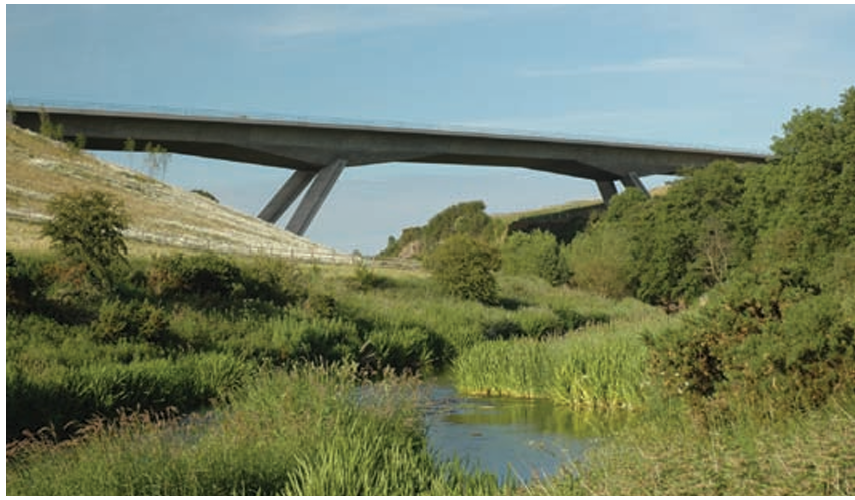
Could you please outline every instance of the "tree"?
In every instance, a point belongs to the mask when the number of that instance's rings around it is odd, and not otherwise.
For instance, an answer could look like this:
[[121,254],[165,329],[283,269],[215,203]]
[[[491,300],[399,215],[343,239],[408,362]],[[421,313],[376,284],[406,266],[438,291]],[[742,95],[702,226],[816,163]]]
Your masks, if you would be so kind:
[[145,162],[151,176],[156,177],[164,178],[168,163],[171,157],[166,148],[158,144],[154,145],[150,142],[148,142],[145,147],[146,157]]
[[126,263],[127,248],[122,233],[127,227],[129,219],[121,201],[106,193],[94,190],[80,193],[66,193],[58,195],[48,204],[48,211],[54,217],[42,227],[42,233],[53,241],[51,245],[74,264],[83,264],[95,285],[107,290],[113,286],[113,269],[116,264]]
[[440,286],[453,296],[468,300],[477,300],[484,303],[491,304],[496,302],[498,293],[496,280],[494,274],[501,266],[501,258],[498,250],[480,240],[464,234],[458,234],[450,237],[441,242],[436,249],[427,256],[426,266]]
[[502,268],[504,272],[514,275],[525,275],[538,276],[555,285],[566,279],[566,271],[559,256],[559,246],[555,237],[552,233],[546,232],[537,229],[530,233],[517,231],[510,234],[502,246]]

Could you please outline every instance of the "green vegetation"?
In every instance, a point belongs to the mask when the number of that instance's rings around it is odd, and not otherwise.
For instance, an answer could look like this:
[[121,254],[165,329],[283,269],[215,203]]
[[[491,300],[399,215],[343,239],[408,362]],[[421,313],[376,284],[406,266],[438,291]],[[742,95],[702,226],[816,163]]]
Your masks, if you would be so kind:
[[286,372],[264,372],[256,376],[256,382],[228,405],[218,404],[212,412],[186,419],[158,418],[157,413],[125,414],[116,422],[94,419],[72,445],[60,447],[35,439],[18,446],[7,468],[7,495],[216,495],[235,494],[334,495],[497,494],[510,489],[501,490],[494,475],[467,472],[459,462],[437,463],[429,451],[410,381],[390,378],[383,382],[358,387],[354,367],[343,366],[324,369],[309,366]]
[[584,495],[634,496],[639,495],[849,495],[855,494],[855,406],[851,400],[845,404],[834,403],[823,409],[773,422],[742,421],[725,423],[719,422],[703,426],[686,417],[681,406],[663,407],[638,419],[603,446],[589,453],[585,464],[569,466],[565,473],[531,488],[534,493],[559,496]]
[[425,227],[408,228],[404,230],[400,239],[390,238],[387,247],[380,253],[380,257],[397,257],[409,247],[416,245],[405,253],[409,256],[420,258],[434,250],[441,242],[453,235],[465,235],[487,242],[496,242],[505,230],[505,224],[497,219],[493,219],[485,213],[486,206],[483,201],[474,201],[456,204],[444,210],[432,217]]
[[54,124],[51,120],[49,114],[44,109],[40,109],[39,114],[40,126],[39,131],[40,135],[56,141],[62,141],[64,137],[64,132],[62,124]]
[[127,227],[129,218],[120,202],[108,195],[99,191],[88,192],[64,194],[56,197],[48,204],[48,211],[54,217],[43,226],[43,234],[52,240],[52,246],[73,265],[81,265],[97,287],[106,288],[113,286],[115,266],[126,262],[127,249],[121,232]]
[[425,265],[441,287],[452,296],[465,300],[475,300],[488,304],[497,302],[497,285],[493,272],[497,271],[501,264],[501,258],[497,250],[482,241],[465,234],[456,234],[449,237],[429,253]]
[[[855,88],[846,90],[837,109],[798,111],[772,146],[776,157],[766,166],[721,162],[688,173],[653,200],[629,188],[566,247],[544,232],[504,235],[478,202],[450,207],[417,232],[431,280],[419,272],[391,272],[368,268],[304,267],[282,259],[171,254],[124,263],[121,234],[97,231],[68,247],[56,236],[55,254],[7,254],[7,494],[475,494],[479,493],[614,494],[855,494],[855,126]],[[469,471],[457,461],[440,463],[428,452],[413,373],[428,374],[448,366],[462,392],[554,400],[589,416],[605,410],[625,414],[632,423],[557,475],[526,486],[500,489],[494,476]],[[109,202],[93,204],[102,215],[116,208]],[[109,249],[85,252],[96,243]]]
[[522,275],[537,276],[553,284],[558,284],[566,281],[567,277],[566,263],[561,257],[559,244],[553,234],[537,229],[530,233],[516,232],[509,234],[502,247],[502,271],[512,275]]
[[[622,323],[589,328],[566,337],[541,340],[525,339],[477,344],[460,355],[454,363],[454,378],[456,387],[465,393],[533,398],[549,398],[559,403],[582,409],[640,408],[649,396],[650,380],[648,353],[641,340],[640,328],[631,323]],[[652,319],[644,322],[644,327],[661,329],[661,325],[669,323],[668,318]]]
[[145,153],[146,153],[144,162],[148,170],[151,177],[160,177],[162,180],[165,176],[168,164],[171,158],[171,155],[166,148],[159,144],[154,144],[147,142],[144,148]]

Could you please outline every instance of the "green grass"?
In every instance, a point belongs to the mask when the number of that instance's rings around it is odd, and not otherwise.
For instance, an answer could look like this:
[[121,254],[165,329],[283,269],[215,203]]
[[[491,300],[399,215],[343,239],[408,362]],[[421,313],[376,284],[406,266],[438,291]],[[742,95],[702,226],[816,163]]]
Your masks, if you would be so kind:
[[131,414],[116,422],[92,421],[87,433],[73,442],[59,446],[35,440],[17,447],[7,465],[7,495],[211,495],[234,494],[389,495],[440,494],[501,494],[496,476],[467,472],[460,462],[437,463],[426,448],[425,429],[414,403],[412,381],[391,378],[371,388],[372,397],[357,401],[353,366],[324,369],[306,367],[286,372],[269,372],[258,377],[255,383],[229,406],[221,406],[212,414],[178,420],[153,418],[150,414]]
[[454,362],[453,371],[455,385],[462,393],[533,398],[548,398],[558,403],[582,409],[605,408],[638,408],[644,405],[650,385],[647,349],[641,340],[641,332],[646,329],[657,330],[673,321],[666,317],[659,317],[640,323],[616,323],[590,326],[562,337],[543,340],[522,339],[480,343],[463,352]]
[[570,468],[553,480],[531,487],[536,493],[554,495],[768,495],[855,495],[855,400],[833,403],[820,410],[794,416],[773,423],[748,420],[702,425],[690,419],[682,405],[676,404],[670,408],[661,408],[626,428],[606,445],[589,453],[584,466]]

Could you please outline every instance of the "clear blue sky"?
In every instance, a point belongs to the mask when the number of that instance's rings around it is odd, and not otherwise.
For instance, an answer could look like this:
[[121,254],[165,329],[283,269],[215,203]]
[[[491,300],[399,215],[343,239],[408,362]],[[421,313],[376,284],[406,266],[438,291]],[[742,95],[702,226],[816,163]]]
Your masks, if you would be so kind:
[[[654,142],[765,150],[795,108],[836,106],[840,92],[855,83],[855,12],[854,6],[412,6],[10,6],[6,7],[6,95],[8,99],[221,110],[238,114],[268,113],[441,125],[451,124]],[[506,212],[598,197],[594,182],[522,170],[393,164],[346,170],[306,236],[338,249],[374,254],[404,227],[423,224],[435,213],[455,202],[483,199],[491,212]],[[184,187],[207,189],[227,204],[255,215],[288,175],[288,171],[174,155],[165,180]],[[665,179],[647,178],[653,186]]]

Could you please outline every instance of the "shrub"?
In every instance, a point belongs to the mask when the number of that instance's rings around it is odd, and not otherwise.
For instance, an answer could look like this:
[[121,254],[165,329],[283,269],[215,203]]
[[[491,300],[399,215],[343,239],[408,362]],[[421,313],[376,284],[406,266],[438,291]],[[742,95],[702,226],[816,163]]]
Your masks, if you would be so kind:
[[337,304],[335,299],[332,295],[315,292],[311,292],[303,304],[305,310],[312,315],[321,318],[332,318],[336,316],[337,310]]
[[426,265],[433,277],[447,293],[453,296],[468,300],[477,300],[484,303],[492,304],[497,302],[498,289],[494,273],[501,266],[501,258],[497,250],[482,241],[466,235],[455,235],[442,242],[427,258]]
[[102,289],[110,289],[114,283],[114,267],[119,264],[126,264],[127,249],[122,233],[127,227],[129,219],[121,201],[106,193],[94,190],[80,193],[66,193],[58,195],[48,204],[48,211],[54,217],[43,226],[43,234],[51,239],[53,247],[72,262],[85,265],[88,273],[94,284]]
[[355,267],[353,276],[349,278],[347,282],[351,288],[362,291],[387,287],[390,281],[386,278],[377,274],[372,270],[363,264],[361,263]]
[[148,279],[148,285],[154,295],[173,299],[188,295],[205,298],[224,299],[232,299],[238,289],[237,285],[241,283],[241,271],[231,260],[212,254],[189,256],[179,254],[169,257],[156,259],[150,269]]
[[673,394],[687,394],[693,407],[702,411],[717,411],[726,416],[744,410],[761,409],[767,413],[818,407],[835,394],[855,389],[855,322],[842,313],[840,299],[830,294],[821,294],[806,276],[784,270],[775,272],[743,273],[721,289],[697,315],[686,319],[683,327],[656,336],[646,335],[645,340],[651,348],[654,372],[660,376],[663,386]]
[[40,303],[39,290],[36,284],[36,281],[31,274],[32,270],[28,269],[19,263],[11,251],[6,253],[6,303],[7,311],[12,312],[30,312],[36,309]]
[[511,234],[506,240],[502,247],[502,270],[508,274],[537,276],[544,279],[554,285],[566,279],[567,272],[564,264],[559,257],[560,248],[554,234],[537,229],[532,234],[518,231]]
[[169,317],[163,309],[146,301],[141,304],[134,302],[124,302],[117,300],[109,300],[102,303],[98,313],[98,318],[92,323],[92,334],[97,340],[104,342],[115,343],[122,339],[147,342],[157,345],[163,346],[174,339],[170,329]]
[[247,297],[283,306],[293,304],[305,299],[307,292],[306,278],[296,264],[285,259],[270,257],[255,258],[250,265],[244,267],[241,273]]
[[600,227],[594,227],[576,237],[570,245],[568,266],[571,270],[573,283],[581,288],[609,297],[617,298],[631,295],[635,273],[631,241],[619,228],[604,225]]

